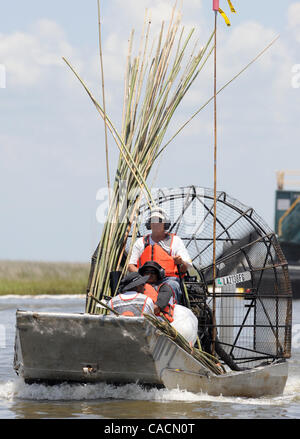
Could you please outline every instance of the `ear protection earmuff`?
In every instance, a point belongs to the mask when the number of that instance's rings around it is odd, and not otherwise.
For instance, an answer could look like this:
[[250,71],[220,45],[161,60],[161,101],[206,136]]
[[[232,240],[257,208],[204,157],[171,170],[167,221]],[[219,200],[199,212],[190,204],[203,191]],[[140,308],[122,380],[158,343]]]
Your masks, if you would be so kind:
[[[149,218],[145,224],[147,230],[151,230],[151,222]],[[164,228],[166,232],[169,228],[170,228],[171,224],[170,222],[166,222],[165,224],[164,222]]]
[[164,279],[165,277],[165,269],[161,267],[159,270],[158,268],[160,280]]
[[[165,212],[161,209],[154,209],[149,215],[149,216],[145,224],[147,230],[151,230],[151,214],[152,214],[156,211],[164,216],[164,230],[168,230],[171,226],[171,223]],[[161,220],[160,221],[161,223]]]
[[159,264],[154,261],[149,261],[149,266],[147,262],[141,267],[140,267],[138,271],[142,276],[144,272],[144,269],[149,268],[147,267],[155,269],[158,274],[159,280],[161,280],[165,278],[165,269],[159,265]]

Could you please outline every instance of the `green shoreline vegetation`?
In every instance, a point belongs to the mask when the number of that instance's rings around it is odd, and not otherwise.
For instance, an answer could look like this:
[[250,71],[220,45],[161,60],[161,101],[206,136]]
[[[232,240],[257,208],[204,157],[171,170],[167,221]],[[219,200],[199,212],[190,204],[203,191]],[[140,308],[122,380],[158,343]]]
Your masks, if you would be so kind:
[[90,266],[88,263],[54,262],[14,261],[2,260],[0,263],[0,295],[14,294],[19,295],[66,294],[85,294],[87,285]]

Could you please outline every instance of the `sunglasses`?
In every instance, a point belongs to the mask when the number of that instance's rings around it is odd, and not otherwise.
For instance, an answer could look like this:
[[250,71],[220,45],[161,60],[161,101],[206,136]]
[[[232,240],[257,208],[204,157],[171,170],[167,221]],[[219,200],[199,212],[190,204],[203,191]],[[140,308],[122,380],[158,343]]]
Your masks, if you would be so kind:
[[144,270],[144,274],[157,274],[155,270]]

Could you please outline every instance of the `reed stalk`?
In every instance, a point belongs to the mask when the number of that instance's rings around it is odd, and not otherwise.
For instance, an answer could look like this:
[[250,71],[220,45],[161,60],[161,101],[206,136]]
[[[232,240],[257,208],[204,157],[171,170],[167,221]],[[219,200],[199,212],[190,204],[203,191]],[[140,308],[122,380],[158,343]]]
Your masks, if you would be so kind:
[[154,315],[147,313],[143,313],[144,317],[153,325],[174,342],[191,355],[205,367],[212,371],[216,375],[220,375],[226,372],[223,366],[220,364],[219,359],[214,356],[209,354],[201,349],[196,348],[191,346],[185,338],[177,331],[171,326],[167,319],[162,316],[162,318],[158,318]]
[[[195,30],[186,33],[180,22],[180,18],[174,6],[168,27],[162,22],[157,39],[150,44],[151,25],[146,16],[137,55],[134,57],[134,31],[132,31],[129,40],[124,82],[124,92],[121,129],[119,133],[106,111],[97,101],[82,79],[68,61],[64,59],[86,91],[111,134],[120,152],[107,219],[104,225],[98,249],[90,290],[93,296],[99,300],[104,295],[109,296],[111,292],[109,286],[109,272],[121,269],[124,275],[128,265],[130,253],[125,254],[126,239],[131,231],[133,244],[138,228],[136,223],[142,194],[150,206],[154,207],[155,203],[146,182],[160,149],[165,135],[175,112],[208,59],[207,53],[211,50],[212,34],[204,48],[194,43],[190,53],[190,47]],[[119,192],[121,182],[126,182],[127,192],[137,194],[122,204]],[[86,312],[97,313],[96,302],[90,297],[87,301]]]
[[109,165],[108,144],[107,130],[106,117],[105,91],[104,70],[103,63],[102,47],[101,28],[101,19],[100,4],[100,0],[97,0],[98,10],[98,20],[99,40],[99,44],[100,66],[101,70],[102,88],[102,95],[104,114],[104,120],[105,140],[105,144],[106,164],[107,182],[109,201],[110,203],[110,178]]

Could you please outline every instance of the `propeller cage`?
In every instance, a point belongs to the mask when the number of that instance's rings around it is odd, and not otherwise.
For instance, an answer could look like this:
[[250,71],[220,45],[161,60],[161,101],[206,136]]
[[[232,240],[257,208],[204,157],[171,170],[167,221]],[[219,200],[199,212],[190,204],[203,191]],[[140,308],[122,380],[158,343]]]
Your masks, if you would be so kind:
[[[181,237],[192,259],[193,267],[185,281],[191,306],[194,312],[198,316],[200,341],[209,348],[208,338],[212,341],[213,322],[211,317],[214,310],[218,343],[226,353],[236,364],[253,367],[265,361],[291,357],[292,292],[287,263],[275,234],[254,209],[246,206],[222,192],[217,192],[216,203],[216,226],[214,242],[214,195],[212,190],[193,186],[174,189],[158,189],[151,192],[158,207],[162,207],[172,221],[169,231]],[[134,239],[149,233],[145,226],[146,219],[149,215],[149,204],[143,199],[140,206],[138,219],[138,231]],[[130,251],[131,234],[127,242],[126,252]],[[213,262],[214,244],[215,242],[215,271]]]

